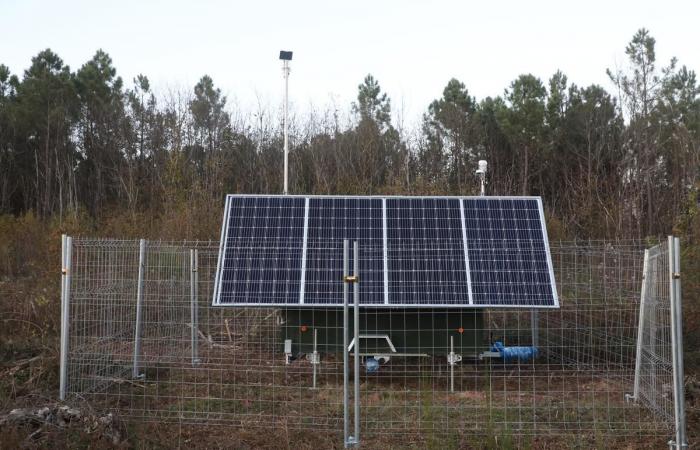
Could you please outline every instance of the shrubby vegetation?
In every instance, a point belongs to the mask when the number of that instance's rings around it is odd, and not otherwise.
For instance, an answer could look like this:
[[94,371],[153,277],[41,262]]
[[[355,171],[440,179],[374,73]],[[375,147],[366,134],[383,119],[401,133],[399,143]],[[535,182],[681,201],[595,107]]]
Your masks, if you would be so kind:
[[[488,159],[491,170],[489,191],[494,194],[542,195],[549,215],[564,237],[643,237],[668,233],[686,211],[697,187],[700,120],[700,90],[694,72],[673,60],[663,67],[656,62],[653,37],[642,28],[625,49],[630,63],[624,71],[607,71],[615,89],[614,95],[599,86],[578,87],[559,71],[544,81],[530,74],[518,76],[499,97],[477,100],[458,79],[449,80],[441,96],[429,105],[418,130],[399,129],[392,123],[391,101],[371,74],[359,85],[357,100],[348,107],[350,120],[339,119],[337,110],[311,111],[305,117],[295,116],[291,128],[291,193],[347,193],[474,194],[473,169],[478,159]],[[39,52],[23,75],[10,74],[6,66],[0,66],[0,212],[17,216],[30,211],[42,220],[85,217],[102,233],[102,222],[116,215],[155,224],[150,229],[163,231],[162,221],[177,221],[173,234],[195,237],[214,237],[225,193],[280,193],[282,180],[281,131],[275,110],[249,114],[231,107],[209,76],[203,76],[191,92],[175,92],[155,97],[147,77],[139,74],[127,88],[106,52],[99,50],[92,59],[74,71],[49,49]]]

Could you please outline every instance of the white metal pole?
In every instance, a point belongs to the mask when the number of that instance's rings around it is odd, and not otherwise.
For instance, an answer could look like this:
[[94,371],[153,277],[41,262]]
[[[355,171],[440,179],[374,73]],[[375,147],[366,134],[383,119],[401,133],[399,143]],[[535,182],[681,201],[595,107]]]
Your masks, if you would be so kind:
[[672,351],[673,374],[674,382],[673,388],[674,394],[675,436],[675,448],[679,450],[687,447],[687,441],[685,431],[685,420],[684,389],[683,380],[684,374],[682,344],[682,313],[680,283],[680,239],[669,236],[668,240],[669,246],[669,257],[671,293],[671,317]]
[[64,307],[65,327],[65,338],[63,343],[64,347],[62,352],[65,357],[64,369],[66,372],[64,378],[67,387],[67,373],[68,355],[70,348],[70,312],[71,292],[72,270],[72,237],[67,235],[66,242],[66,265],[65,288],[65,303]]
[[354,275],[356,278],[353,284],[354,290],[354,363],[354,393],[355,411],[354,428],[355,426],[354,439],[355,445],[359,445],[360,441],[360,329],[359,320],[360,322],[359,305],[360,297],[359,293],[360,289],[359,274],[359,241],[354,241]]
[[62,238],[61,275],[61,324],[60,347],[60,379],[59,396],[60,400],[65,400],[67,379],[67,352],[68,330],[68,316],[66,294],[67,285],[66,284],[66,279],[68,271],[67,256],[67,236],[63,233]]
[[199,363],[198,352],[198,249],[190,249],[190,258],[191,274],[190,278],[191,314],[191,348],[192,364],[193,366]]
[[316,389],[317,377],[317,360],[318,356],[317,347],[317,328],[314,327],[313,334],[313,346],[312,361],[311,359],[313,372],[312,377],[312,389]]
[[288,193],[288,83],[290,71],[289,64],[289,60],[284,60],[283,65],[283,69],[285,81],[284,114],[284,190],[283,192],[286,196]]
[[350,446],[349,437],[349,369],[348,340],[348,300],[349,290],[348,283],[345,281],[347,276],[349,276],[349,241],[344,239],[343,244],[343,350],[343,405],[344,443],[346,448]]
[[532,347],[539,347],[539,322],[538,311],[535,309],[531,309],[531,321]]
[[[450,392],[454,393],[454,361],[450,361]],[[450,336],[450,357],[454,359],[454,336]]]
[[138,273],[137,296],[136,314],[135,333],[134,351],[133,358],[133,378],[140,378],[141,374],[140,373],[139,360],[141,351],[142,317],[143,289],[145,260],[145,253],[146,241],[141,238],[139,248],[139,264]]

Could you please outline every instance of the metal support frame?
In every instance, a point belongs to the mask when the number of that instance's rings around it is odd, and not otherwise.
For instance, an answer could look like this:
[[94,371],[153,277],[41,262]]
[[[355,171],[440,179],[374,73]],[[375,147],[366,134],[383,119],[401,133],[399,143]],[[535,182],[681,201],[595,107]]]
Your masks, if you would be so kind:
[[[382,339],[386,341],[388,346],[392,353],[397,353],[396,349],[388,334],[363,334],[359,335],[359,339],[377,339],[381,340]],[[354,348],[355,338],[353,338],[348,346],[347,351],[350,352]]]
[[198,356],[198,283],[199,279],[198,274],[198,249],[190,249],[190,265],[191,269],[190,278],[190,292],[191,314],[191,349],[192,365],[195,366],[201,362]]
[[146,241],[141,238],[139,246],[139,262],[138,277],[137,292],[136,307],[135,330],[134,344],[133,361],[133,370],[132,374],[133,378],[140,378],[143,376],[140,372],[141,337],[142,333],[143,294],[145,263],[145,256]]
[[669,271],[670,293],[672,354],[675,431],[674,439],[669,442],[669,447],[680,450],[688,447],[686,432],[686,423],[684,399],[684,379],[682,332],[682,309],[680,275],[680,239],[669,235],[668,239],[669,251]]
[[70,293],[72,260],[72,238],[64,234],[62,238],[61,284],[61,323],[60,346],[60,377],[59,396],[60,400],[65,400],[67,391],[67,373],[69,342]]

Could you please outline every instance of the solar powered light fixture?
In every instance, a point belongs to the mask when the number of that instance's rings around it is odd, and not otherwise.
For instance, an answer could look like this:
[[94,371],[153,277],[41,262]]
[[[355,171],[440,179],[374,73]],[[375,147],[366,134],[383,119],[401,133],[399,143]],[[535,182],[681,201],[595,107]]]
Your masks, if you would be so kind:
[[487,168],[488,164],[486,160],[478,160],[478,168],[475,172],[476,176],[480,178],[480,195],[485,197],[485,192],[486,178]]
[[288,195],[288,82],[290,71],[289,63],[292,59],[293,51],[280,50],[279,59],[283,61],[283,71],[285,82],[284,114],[284,182],[283,193]]

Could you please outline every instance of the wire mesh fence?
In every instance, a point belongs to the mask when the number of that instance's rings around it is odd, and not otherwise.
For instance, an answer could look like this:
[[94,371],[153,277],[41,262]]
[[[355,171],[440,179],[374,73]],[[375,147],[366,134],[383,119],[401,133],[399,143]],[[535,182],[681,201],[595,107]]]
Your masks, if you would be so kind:
[[[644,353],[637,367],[638,334],[645,251],[637,242],[550,242],[560,307],[555,309],[491,308],[465,310],[444,308],[361,309],[359,323],[364,335],[360,381],[361,429],[365,437],[389,438],[398,434],[415,435],[479,448],[495,439],[502,444],[546,446],[549,441],[579,444],[666,443],[674,427],[671,370],[671,342],[667,252],[662,245],[648,252],[642,320]],[[250,428],[276,427],[343,434],[343,321],[338,307],[212,307],[216,268],[219,255],[218,242],[149,242],[85,239],[73,239],[66,318],[67,345],[65,387],[67,397],[132,419],[232,425]],[[315,277],[307,278],[308,288],[335,295],[343,289],[341,281],[323,274],[332,268],[314,265]],[[380,292],[384,287],[369,280],[368,290]],[[372,248],[365,246],[361,251],[370,263]],[[510,358],[505,351],[525,348]],[[318,254],[337,250],[324,245]],[[625,401],[630,393],[637,401]]]
[[642,289],[639,324],[638,346],[639,356],[637,361],[634,391],[632,397],[643,404],[664,420],[672,421],[674,416],[673,382],[671,347],[667,344],[671,341],[671,313],[670,309],[671,301],[669,278],[669,263],[668,248],[662,244],[648,250],[645,254],[646,275]]

